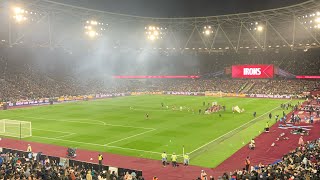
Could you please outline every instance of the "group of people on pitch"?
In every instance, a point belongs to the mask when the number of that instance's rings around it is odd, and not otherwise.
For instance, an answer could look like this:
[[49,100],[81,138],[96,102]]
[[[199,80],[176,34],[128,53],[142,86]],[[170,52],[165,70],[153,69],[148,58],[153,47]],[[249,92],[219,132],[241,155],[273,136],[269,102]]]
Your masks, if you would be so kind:
[[[169,164],[168,161],[166,152],[163,152],[161,156],[163,167],[167,167],[165,166]],[[177,159],[178,157],[174,152],[171,156],[171,160],[173,168],[174,167],[178,167]],[[184,166],[188,166],[189,164],[189,156],[188,154],[184,154],[183,156],[184,162]]]

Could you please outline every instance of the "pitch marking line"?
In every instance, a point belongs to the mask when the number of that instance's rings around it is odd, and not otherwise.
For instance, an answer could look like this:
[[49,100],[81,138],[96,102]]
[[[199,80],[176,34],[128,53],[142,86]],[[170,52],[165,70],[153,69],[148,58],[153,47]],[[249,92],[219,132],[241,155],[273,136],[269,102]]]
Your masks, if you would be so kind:
[[[83,119],[81,120],[86,120],[89,122],[78,121],[82,119],[64,120],[55,119],[45,118],[30,116],[15,116],[13,117],[22,118],[30,118],[39,120],[54,121],[65,122],[76,123],[91,124],[98,125],[111,126],[118,127],[133,128],[138,129],[153,130],[157,130],[154,128],[141,127],[133,126],[122,125],[112,124],[108,124],[102,121],[87,119]],[[100,123],[93,123],[88,121],[95,121]]]
[[100,144],[90,143],[75,141],[62,139],[60,138],[53,138],[41,136],[33,136],[31,137],[43,138],[41,139],[56,140],[68,142],[79,144],[82,144],[91,145],[104,147],[104,145]]
[[[277,109],[278,107],[277,105],[277,107],[257,117],[238,127],[230,131],[225,134],[222,135],[217,138],[216,138],[213,140],[197,148],[190,152],[188,153],[190,154],[194,153],[194,152],[199,150],[200,149],[201,149],[215,141],[225,136],[238,129],[241,128],[246,125],[263,116]],[[291,100],[290,100],[285,103],[291,102]]]
[[[77,141],[67,140],[59,138],[54,138],[39,136],[32,136],[35,137],[45,139],[52,140],[56,140],[60,141],[69,142],[77,144],[81,144],[97,146],[109,148],[120,149],[128,150],[133,151],[148,153],[157,154],[162,154],[162,153],[150,151],[143,150],[137,149],[127,148],[116,146],[106,146],[102,144],[89,143]],[[170,155],[172,154],[167,154]]]
[[[109,148],[120,149],[134,151],[148,153],[155,154],[159,154],[159,155],[163,153],[157,152],[144,150],[129,148],[122,147],[116,146],[107,146],[100,144],[90,143],[75,141],[62,139],[60,138],[53,138],[38,136],[33,136],[36,137],[46,139],[53,140],[57,140],[62,141],[69,142],[77,144],[86,144],[96,146],[104,147]],[[173,154],[169,154],[167,155],[171,155]],[[182,155],[177,155],[180,156]]]
[[105,124],[105,126],[109,126],[122,127],[133,128],[137,129],[152,130],[157,130],[154,128],[149,128],[143,127],[131,126],[123,125],[109,124]]
[[131,136],[121,139],[115,141],[105,144],[105,146],[107,146],[111,144],[115,144],[114,143],[129,139],[134,137],[142,135],[148,133],[152,131],[155,131],[155,129],[153,129],[137,134]]
[[[71,120],[73,119],[67,120],[62,120],[56,119],[44,118],[32,116],[18,116],[16,115],[13,117],[18,118],[30,118],[38,120],[54,121],[64,122],[77,123],[89,124],[98,125],[102,125],[100,124],[105,125],[106,123],[104,122],[95,120],[91,120],[89,121],[94,121],[99,123],[88,122],[80,121],[81,119],[75,119]],[[89,120],[87,119],[82,119],[83,120]]]
[[59,136],[56,138],[61,138],[71,136],[77,134],[75,133],[70,133],[65,135]]
[[67,134],[70,134],[72,132],[62,131],[50,130],[44,129],[32,128],[32,130],[36,130],[43,131],[55,132]]
[[[159,154],[159,155],[163,153],[157,152],[144,150],[129,148],[128,148],[117,146],[107,146],[107,148],[121,149],[126,150],[134,151],[148,153],[155,154]],[[176,156],[182,157],[182,155],[178,155]],[[168,153],[167,153],[167,155],[173,155]]]
[[58,138],[66,137],[69,136],[77,134],[76,133],[64,131],[62,131],[48,130],[44,129],[32,128],[32,130],[37,130],[35,131],[39,130],[37,131],[42,131],[55,132],[64,134],[66,135],[62,135],[55,138]]

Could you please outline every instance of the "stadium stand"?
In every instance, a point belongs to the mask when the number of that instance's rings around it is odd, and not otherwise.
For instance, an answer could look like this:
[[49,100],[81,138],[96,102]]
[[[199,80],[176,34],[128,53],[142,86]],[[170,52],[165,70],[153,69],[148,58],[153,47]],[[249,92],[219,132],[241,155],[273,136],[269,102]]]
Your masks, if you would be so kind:
[[[218,178],[224,180],[233,179],[231,180],[238,179],[286,179],[290,180],[297,179],[302,179],[315,180],[320,178],[319,173],[320,168],[319,164],[320,158],[319,154],[320,146],[320,139],[318,139],[313,141],[309,141],[283,156],[281,160],[272,164],[265,165],[261,164],[257,164],[250,167],[250,169],[246,172],[245,168],[241,170],[237,170],[233,172],[223,174]],[[201,179],[200,177],[197,179]]]
[[46,179],[63,180],[67,179],[74,180],[116,180],[120,179],[133,180],[143,180],[142,173],[141,171],[117,168],[117,172],[109,170],[109,166],[103,166],[99,171],[99,165],[97,164],[90,163],[72,160],[64,161],[61,160],[60,157],[49,156],[39,153],[26,152],[10,149],[3,148],[0,158],[0,167],[1,165],[0,179],[27,179],[31,180],[38,179]]
[[[214,20],[206,18],[206,22],[198,21],[202,24],[196,24],[197,18],[191,19],[195,29],[201,34],[199,27],[209,22],[219,22],[213,40],[200,38],[205,44],[199,46],[200,39],[192,39],[193,32],[184,45],[179,47],[172,47],[165,43],[166,48],[159,45],[142,48],[138,47],[134,40],[125,36],[125,41],[133,42],[133,48],[125,43],[119,43],[117,37],[107,42],[117,41],[101,48],[109,53],[101,53],[99,48],[87,46],[83,47],[75,41],[62,38],[55,33],[60,31],[55,20],[65,18],[58,15],[64,11],[58,13],[50,9],[45,27],[49,26],[49,40],[50,48],[44,48],[40,45],[33,44],[37,37],[18,38],[16,44],[11,42],[14,35],[20,35],[22,29],[16,28],[11,22],[0,34],[9,34],[8,40],[4,39],[0,41],[0,107],[7,103],[11,106],[26,105],[22,102],[39,102],[48,104],[51,99],[55,101],[63,101],[69,97],[80,97],[83,101],[89,96],[98,97],[130,95],[135,92],[162,92],[170,94],[178,93],[200,93],[204,96],[206,92],[222,93],[243,94],[247,97],[256,97],[256,95],[273,95],[284,96],[288,99],[297,98],[304,100],[319,95],[320,82],[315,80],[307,80],[295,79],[295,75],[311,76],[320,74],[320,68],[318,32],[314,32],[300,22],[301,15],[308,14],[320,6],[310,1],[310,6],[297,5],[298,9],[306,10],[284,9],[284,13],[280,13],[282,8],[267,13],[261,12],[250,14],[246,17],[237,15],[225,16],[230,22],[225,19],[221,21],[220,16],[213,16]],[[56,156],[36,155],[21,151],[7,148],[1,148],[2,152],[0,159],[0,179],[61,180],[143,180],[142,171],[118,167],[119,172],[114,172],[106,165],[101,172],[98,164],[81,161],[71,160],[69,165],[57,163],[61,157],[57,155],[59,151],[55,150]],[[231,169],[216,176],[213,171],[208,171],[208,178],[196,177],[181,178],[180,173],[194,170],[192,166],[179,168],[171,172],[170,180],[183,179],[212,180],[214,176],[221,180],[293,180],[297,179],[314,180],[320,180],[320,138],[302,143],[292,151],[286,153],[280,160],[270,164],[250,164],[249,169]],[[286,72],[290,75],[286,78],[275,73],[275,77],[271,79],[232,79],[230,73],[224,73],[233,65],[243,65],[245,64],[272,64],[279,70]],[[143,75],[155,76],[168,75],[198,75],[200,79],[113,79],[111,75]],[[257,20],[265,22],[265,40],[255,37],[259,32],[251,31],[250,23],[258,24]],[[6,145],[23,148],[27,142],[20,139],[0,138],[1,146]],[[124,160],[117,157],[115,159],[126,165],[133,162],[141,166],[148,166],[147,160],[139,157],[140,161],[130,157],[123,156]],[[150,171],[158,173],[153,175],[165,177],[167,171],[156,161],[152,162],[157,165],[148,167]],[[292,13],[293,17],[289,17],[294,24],[288,23],[277,20],[280,16]],[[248,32],[247,36],[240,36],[244,29],[240,29],[240,34],[229,33],[235,31],[234,26],[244,27]],[[229,41],[224,42],[218,34],[218,30],[223,32]],[[43,150],[52,150],[54,146],[49,144],[42,144]],[[244,163],[239,165],[239,156],[233,167],[245,167]],[[297,29],[306,29],[307,34],[296,31],[296,24],[301,27]],[[30,6],[39,4],[51,1],[34,1]],[[173,21],[167,24],[177,24],[189,21],[178,19],[179,23]],[[233,25],[235,21],[232,16],[236,16],[241,24]],[[41,6],[59,7],[62,3],[48,5]],[[206,40],[213,41],[210,49],[206,44]],[[285,30],[293,26],[292,35]],[[315,29],[320,27],[319,20],[317,17]],[[59,46],[59,41],[67,41],[62,43],[67,46]],[[66,36],[70,37],[73,32],[67,31]],[[320,16],[319,12],[308,17]],[[76,12],[76,6],[72,6],[72,12]],[[312,105],[302,111],[310,111]],[[82,16],[81,20],[90,14],[88,9],[86,16]],[[129,32],[126,28],[122,28],[125,34]],[[311,30],[311,39],[304,36],[309,35]],[[229,46],[237,43],[237,48]],[[181,43],[187,37],[180,39]],[[153,18],[152,22],[159,21]],[[284,35],[289,33],[289,38]],[[79,46],[78,49],[71,46]],[[148,173],[148,179],[152,178]],[[10,33],[5,30],[9,29]]]

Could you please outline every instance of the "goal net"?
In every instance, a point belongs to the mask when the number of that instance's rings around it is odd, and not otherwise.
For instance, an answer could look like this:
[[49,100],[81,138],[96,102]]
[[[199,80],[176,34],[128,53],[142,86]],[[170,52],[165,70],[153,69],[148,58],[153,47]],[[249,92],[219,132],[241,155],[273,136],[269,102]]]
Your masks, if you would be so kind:
[[21,138],[31,137],[32,135],[31,122],[27,121],[11,120],[7,119],[4,119],[0,120],[0,134],[4,136],[7,136]]

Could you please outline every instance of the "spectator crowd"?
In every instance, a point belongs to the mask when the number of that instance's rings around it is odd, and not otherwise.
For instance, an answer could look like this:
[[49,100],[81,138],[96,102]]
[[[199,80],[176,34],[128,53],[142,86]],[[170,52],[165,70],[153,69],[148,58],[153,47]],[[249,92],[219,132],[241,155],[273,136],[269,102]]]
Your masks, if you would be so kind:
[[49,157],[41,158],[35,157],[35,158],[31,155],[24,156],[18,153],[11,153],[10,152],[1,154],[0,159],[0,180],[144,180],[143,176],[138,176],[135,171],[123,173],[123,174],[108,170],[102,170],[100,171],[88,166],[87,167],[75,165],[71,166],[64,164],[59,163],[54,160],[47,158]]
[[[290,152],[282,157],[281,161],[271,164],[265,165],[261,164],[251,166],[247,169],[244,167],[243,169],[234,171],[229,173],[224,173],[217,179],[222,180],[316,180],[320,179],[320,139],[316,139],[318,140],[311,141],[301,144],[294,150]],[[201,180],[204,178],[200,177],[196,180]],[[246,162],[247,165],[247,159]]]

